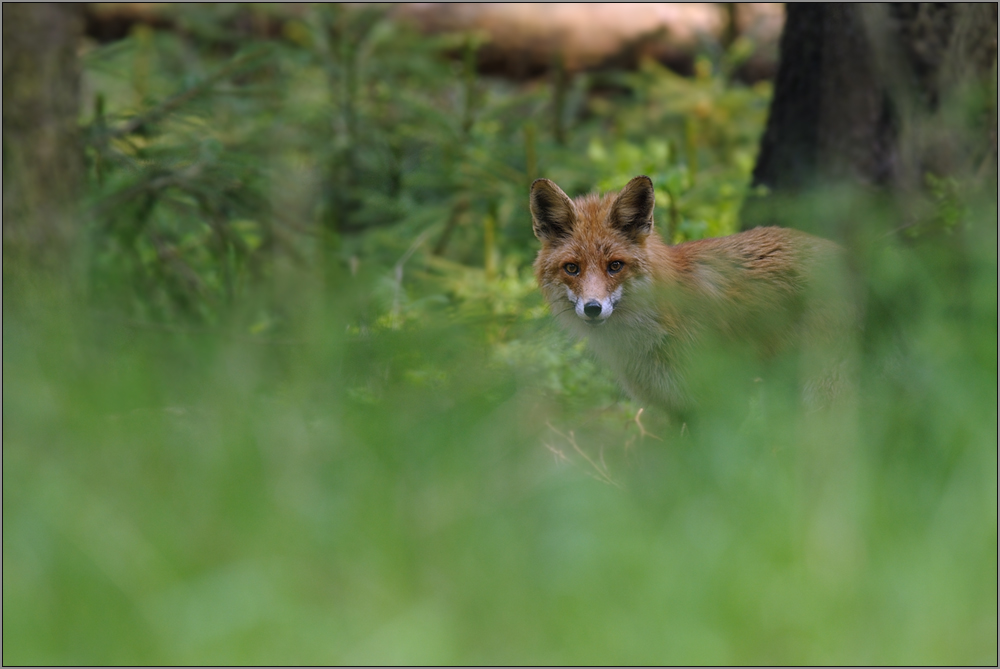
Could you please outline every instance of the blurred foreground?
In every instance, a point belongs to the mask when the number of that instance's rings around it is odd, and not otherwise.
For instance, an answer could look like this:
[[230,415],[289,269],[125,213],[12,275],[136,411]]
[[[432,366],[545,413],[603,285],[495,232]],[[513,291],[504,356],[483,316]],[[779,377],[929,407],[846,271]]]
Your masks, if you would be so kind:
[[222,330],[144,327],[65,304],[40,303],[4,317],[4,663],[637,664],[990,664],[996,662],[996,236],[968,240],[972,261],[960,286],[943,284],[933,256],[883,245],[870,261],[870,293],[894,303],[895,334],[875,328],[859,343],[864,369],[858,395],[830,409],[805,414],[774,370],[752,401],[726,392],[753,371],[724,360],[701,378],[719,391],[684,432],[645,411],[641,419],[585,357],[555,360],[574,348],[555,334],[543,313],[522,321],[519,350],[489,346],[493,315],[455,319],[444,306],[419,323],[362,332],[346,327],[357,314],[347,298],[308,297],[284,340]]

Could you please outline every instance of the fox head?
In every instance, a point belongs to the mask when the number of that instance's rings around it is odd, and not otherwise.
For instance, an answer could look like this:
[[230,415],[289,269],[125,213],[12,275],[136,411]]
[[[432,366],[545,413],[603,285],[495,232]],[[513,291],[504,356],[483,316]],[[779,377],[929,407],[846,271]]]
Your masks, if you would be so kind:
[[534,265],[538,282],[555,313],[572,312],[586,325],[602,325],[612,318],[632,286],[649,275],[649,261],[645,251],[646,241],[653,231],[654,192],[652,182],[646,175],[633,178],[618,194],[588,195],[572,200],[552,181],[538,178],[531,186],[530,203],[534,232],[543,245]]

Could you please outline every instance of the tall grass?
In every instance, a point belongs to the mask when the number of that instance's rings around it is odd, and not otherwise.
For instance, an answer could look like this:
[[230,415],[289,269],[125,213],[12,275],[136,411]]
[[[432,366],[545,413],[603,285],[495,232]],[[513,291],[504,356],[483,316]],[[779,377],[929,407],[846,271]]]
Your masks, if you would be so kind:
[[72,308],[6,314],[4,320],[4,663],[25,663],[537,663],[550,664],[819,663],[988,664],[996,661],[996,260],[994,232],[971,246],[960,295],[918,252],[886,246],[878,252],[870,288],[904,304],[892,342],[869,340],[857,395],[831,408],[805,413],[778,381],[749,398],[727,398],[725,391],[745,370],[729,366],[713,377],[719,397],[683,432],[625,401],[604,405],[616,392],[587,358],[548,367],[543,358],[569,346],[540,321],[530,326],[518,355],[496,355],[483,322],[439,314],[419,324],[352,332],[357,312],[346,300],[311,300],[285,338],[257,337],[241,330],[153,327]]

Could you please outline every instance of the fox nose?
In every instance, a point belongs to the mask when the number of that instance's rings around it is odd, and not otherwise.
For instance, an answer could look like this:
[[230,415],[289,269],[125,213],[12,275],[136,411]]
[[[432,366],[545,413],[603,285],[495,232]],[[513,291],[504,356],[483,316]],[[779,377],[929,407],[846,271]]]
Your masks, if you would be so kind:
[[598,301],[592,300],[584,304],[584,312],[587,317],[591,319],[597,318],[602,313],[602,306]]

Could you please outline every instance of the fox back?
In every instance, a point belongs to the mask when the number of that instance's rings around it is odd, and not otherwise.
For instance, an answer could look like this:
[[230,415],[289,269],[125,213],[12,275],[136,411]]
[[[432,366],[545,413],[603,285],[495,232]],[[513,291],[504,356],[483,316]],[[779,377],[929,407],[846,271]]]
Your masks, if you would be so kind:
[[804,341],[817,350],[836,348],[852,319],[851,309],[836,296],[832,279],[841,252],[834,243],[790,229],[766,226],[726,237],[668,246],[653,230],[654,191],[650,178],[640,175],[629,182],[621,192],[570,199],[555,183],[541,178],[532,184],[530,202],[534,232],[543,244],[534,264],[537,281],[556,318],[571,333],[586,340],[596,356],[611,367],[624,389],[638,401],[679,410],[692,404],[685,381],[692,355],[700,342],[733,341],[765,357]]

